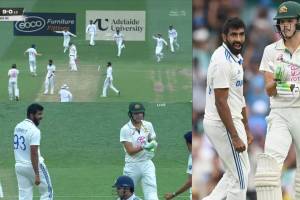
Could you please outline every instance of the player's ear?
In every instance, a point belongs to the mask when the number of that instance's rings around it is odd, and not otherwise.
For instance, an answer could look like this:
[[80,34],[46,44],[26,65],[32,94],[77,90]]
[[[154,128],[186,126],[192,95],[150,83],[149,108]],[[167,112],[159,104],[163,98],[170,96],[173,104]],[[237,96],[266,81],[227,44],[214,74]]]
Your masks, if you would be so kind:
[[223,32],[222,35],[222,39],[224,43],[226,40],[226,36]]

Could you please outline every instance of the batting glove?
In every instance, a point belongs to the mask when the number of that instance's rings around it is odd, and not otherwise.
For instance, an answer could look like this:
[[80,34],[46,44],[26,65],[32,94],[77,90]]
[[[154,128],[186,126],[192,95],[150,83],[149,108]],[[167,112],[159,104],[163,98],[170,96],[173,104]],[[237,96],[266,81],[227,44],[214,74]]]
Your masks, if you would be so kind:
[[154,151],[157,147],[158,143],[154,140],[150,141],[152,142],[146,143],[141,147],[144,149],[148,151]]
[[281,83],[279,82],[284,82],[288,80],[289,79],[289,75],[287,69],[283,66],[278,67],[280,66],[276,67],[274,75],[275,75],[275,81]]

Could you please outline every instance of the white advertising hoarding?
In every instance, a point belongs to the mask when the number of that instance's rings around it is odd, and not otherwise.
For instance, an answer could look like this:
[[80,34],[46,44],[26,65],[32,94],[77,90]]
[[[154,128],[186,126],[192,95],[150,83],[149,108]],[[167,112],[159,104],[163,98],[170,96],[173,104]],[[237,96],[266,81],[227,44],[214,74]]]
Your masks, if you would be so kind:
[[[124,40],[129,41],[145,41],[145,11],[113,11],[91,10],[86,10],[86,27],[91,19],[97,28],[97,33],[94,40],[113,40],[113,35],[118,28],[124,36]],[[86,40],[89,40],[89,36],[90,35],[86,34]]]

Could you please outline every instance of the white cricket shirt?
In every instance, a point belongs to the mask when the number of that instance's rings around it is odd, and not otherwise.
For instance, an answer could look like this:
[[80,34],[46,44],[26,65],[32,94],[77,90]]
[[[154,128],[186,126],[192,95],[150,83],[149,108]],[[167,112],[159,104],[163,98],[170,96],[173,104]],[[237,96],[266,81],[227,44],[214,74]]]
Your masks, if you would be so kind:
[[[33,145],[40,145],[41,135],[40,131],[34,123],[29,119],[25,119],[25,120],[16,125],[15,129],[14,130],[14,140],[13,138],[14,144],[14,154],[16,163],[26,164],[31,165],[31,153],[30,146]],[[41,158],[40,152],[40,148],[38,148],[39,163],[40,162],[41,164],[44,160],[42,156]]]
[[119,43],[123,41],[123,37],[124,37],[122,33],[117,34],[116,32],[113,36],[113,37],[117,44],[118,43]]
[[[276,67],[278,66],[283,67],[287,70],[289,75],[289,79],[287,82],[297,85],[294,91],[286,94],[278,94],[274,97],[270,97],[270,104],[271,108],[279,108],[296,107],[300,107],[300,98],[299,94],[300,78],[300,68],[296,67],[294,63],[300,66],[300,45],[293,54],[290,54],[286,47],[285,47],[284,43],[282,39],[269,45],[265,47],[265,48],[260,66],[260,71],[264,71],[268,72],[275,73]],[[293,64],[283,63],[279,58],[281,57]],[[270,66],[270,62],[273,63],[273,67]]]
[[72,93],[69,91],[65,89],[60,89],[59,94],[60,98],[60,102],[71,102],[72,100]]
[[[151,122],[146,121],[142,120],[142,125],[140,131],[137,130],[134,126],[131,121],[130,121],[121,128],[120,133],[120,142],[124,142],[124,141],[132,143],[133,146],[136,147],[142,146],[143,144],[149,140],[152,140],[156,138],[156,134],[155,133]],[[132,156],[127,153],[125,148],[124,146],[125,156],[125,162],[139,162],[151,159],[154,157],[154,152],[151,152],[144,150],[141,151]]]
[[36,58],[37,52],[34,48],[30,48],[25,51],[28,53],[29,57],[29,61],[36,61]]
[[156,47],[163,48],[163,44],[167,45],[167,43],[163,38],[153,37],[157,42]]
[[47,68],[47,78],[53,77],[54,75],[54,73],[56,69],[55,65],[51,64],[53,65],[49,65],[48,63]]
[[175,29],[171,29],[171,31],[169,28],[168,33],[169,38],[176,38],[177,36],[177,31]]
[[75,60],[77,57],[77,50],[75,45],[71,45],[70,49],[69,50],[69,56],[74,56]]
[[9,78],[9,82],[17,82],[19,71],[18,69],[13,68],[9,70],[8,73]]
[[95,24],[89,24],[86,29],[86,32],[89,33],[96,33],[97,29]]
[[243,107],[245,107],[245,100],[243,94],[243,77],[242,56],[240,55],[236,56],[230,52],[230,51],[224,42],[220,47],[217,48],[213,54],[208,68],[207,77],[206,99],[205,114],[205,119],[214,120],[221,120],[217,111],[215,104],[215,96],[214,89],[221,88],[229,88],[228,100],[227,101],[231,112],[232,118],[243,119],[241,112]]

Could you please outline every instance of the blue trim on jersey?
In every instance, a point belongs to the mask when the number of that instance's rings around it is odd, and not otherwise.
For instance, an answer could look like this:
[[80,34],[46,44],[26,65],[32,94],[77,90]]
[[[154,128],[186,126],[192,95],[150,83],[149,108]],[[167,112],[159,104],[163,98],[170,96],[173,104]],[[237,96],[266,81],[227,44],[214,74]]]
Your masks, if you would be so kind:
[[53,196],[53,192],[51,184],[49,178],[49,176],[46,170],[42,164],[40,164],[40,166],[44,176],[45,176],[46,181],[48,188],[49,196],[48,196],[51,200]]
[[243,189],[245,189],[244,177],[242,168],[239,154],[236,152],[233,146],[231,139],[229,135],[229,133],[227,130],[227,135],[230,143],[233,154],[236,167],[239,179],[240,184],[240,188]]
[[226,61],[227,59],[230,63],[232,61],[230,59],[231,57],[234,62],[240,64],[238,65],[242,65],[243,61],[243,59],[236,60],[234,56],[234,54],[233,56],[229,49],[228,49],[223,45],[225,44],[221,45],[224,47],[225,51],[225,55]]

